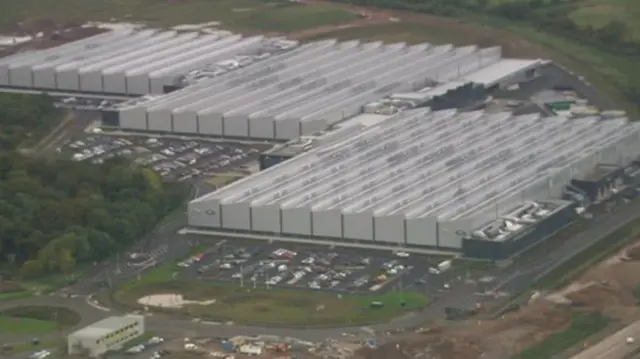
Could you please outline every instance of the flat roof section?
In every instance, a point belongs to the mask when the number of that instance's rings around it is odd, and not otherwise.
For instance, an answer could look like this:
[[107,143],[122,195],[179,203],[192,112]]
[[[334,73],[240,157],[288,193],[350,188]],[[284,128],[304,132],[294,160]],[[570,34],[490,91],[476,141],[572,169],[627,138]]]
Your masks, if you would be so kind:
[[87,337],[100,336],[111,332],[119,329],[126,325],[131,324],[135,322],[141,318],[141,316],[125,315],[127,316],[114,316],[103,319],[97,322],[87,326],[72,333],[69,335],[72,336]]
[[542,64],[542,60],[538,59],[531,60],[523,59],[503,59],[496,63],[481,69],[465,77],[464,80],[483,85],[486,87],[490,87],[495,85],[512,75],[540,66]]
[[509,113],[457,112],[453,110],[430,112],[426,110],[411,110],[400,114],[351,136],[311,150],[272,170],[266,170],[206,196],[219,199],[221,203],[249,203],[253,205],[292,204],[315,211],[335,209],[348,213],[371,211],[377,216],[401,214],[407,218],[433,217],[448,220],[465,218],[479,209],[519,191],[523,191],[551,175],[550,169],[566,167],[609,145],[621,136],[640,130],[640,125],[629,123],[625,118],[603,121],[596,117],[573,120],[561,117],[543,119],[538,114],[515,116]]

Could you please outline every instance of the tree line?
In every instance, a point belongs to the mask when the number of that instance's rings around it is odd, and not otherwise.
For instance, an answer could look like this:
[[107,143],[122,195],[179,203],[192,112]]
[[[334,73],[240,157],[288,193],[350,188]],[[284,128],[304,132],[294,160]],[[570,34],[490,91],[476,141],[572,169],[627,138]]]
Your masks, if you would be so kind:
[[[494,3],[489,0],[338,0],[338,1],[352,4],[422,12],[441,16],[456,17],[475,13],[527,24],[543,32],[550,33],[576,41],[583,44],[588,44],[606,52],[622,56],[640,59],[640,42],[633,34],[632,30],[624,21],[613,19],[600,27],[579,25],[569,16],[572,12],[586,3],[582,0],[533,0],[503,1]],[[630,74],[631,78],[624,84],[622,90],[630,101],[634,103],[640,108],[640,82],[635,80],[639,78],[636,74]]]
[[164,183],[158,175],[149,169],[134,167],[126,159],[118,158],[95,164],[64,159],[21,154],[17,149],[25,140],[50,128],[58,122],[61,114],[52,107],[53,99],[44,96],[10,95],[1,94],[0,99],[0,262],[3,276],[20,276],[24,278],[31,278],[53,273],[69,271],[79,264],[97,262],[126,247],[152,229],[158,221],[178,206],[184,198],[185,190],[180,184]]

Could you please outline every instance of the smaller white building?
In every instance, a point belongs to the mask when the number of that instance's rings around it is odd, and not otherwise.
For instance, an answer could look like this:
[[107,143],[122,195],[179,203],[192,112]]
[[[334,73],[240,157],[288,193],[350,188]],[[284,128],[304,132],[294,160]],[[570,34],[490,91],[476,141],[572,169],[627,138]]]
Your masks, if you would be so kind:
[[93,324],[72,333],[68,337],[68,354],[87,354],[93,357],[100,356],[108,351],[121,349],[126,343],[139,336],[145,332],[144,321],[144,316],[128,315],[126,316],[117,316],[106,318]]
[[262,354],[262,347],[254,345],[250,345],[246,344],[247,345],[243,345],[238,348],[238,352],[241,354],[253,356],[258,356]]

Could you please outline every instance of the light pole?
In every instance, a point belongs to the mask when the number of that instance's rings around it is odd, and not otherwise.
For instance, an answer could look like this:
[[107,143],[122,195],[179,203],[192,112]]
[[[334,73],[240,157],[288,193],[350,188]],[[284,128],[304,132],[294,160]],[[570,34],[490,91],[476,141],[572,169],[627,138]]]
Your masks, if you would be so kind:
[[115,271],[118,276],[121,272],[120,263],[120,254],[119,251],[116,255],[116,271]]

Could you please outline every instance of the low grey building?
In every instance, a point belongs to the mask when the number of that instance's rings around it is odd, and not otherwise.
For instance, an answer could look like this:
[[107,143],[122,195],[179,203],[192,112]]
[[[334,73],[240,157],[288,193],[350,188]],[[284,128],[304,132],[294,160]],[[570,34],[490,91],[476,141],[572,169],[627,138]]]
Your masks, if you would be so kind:
[[144,316],[129,315],[125,316],[119,316],[109,317],[95,323],[70,334],[68,337],[68,354],[87,354],[93,357],[100,356],[108,351],[121,349],[126,343],[139,336],[145,332],[144,320]]

